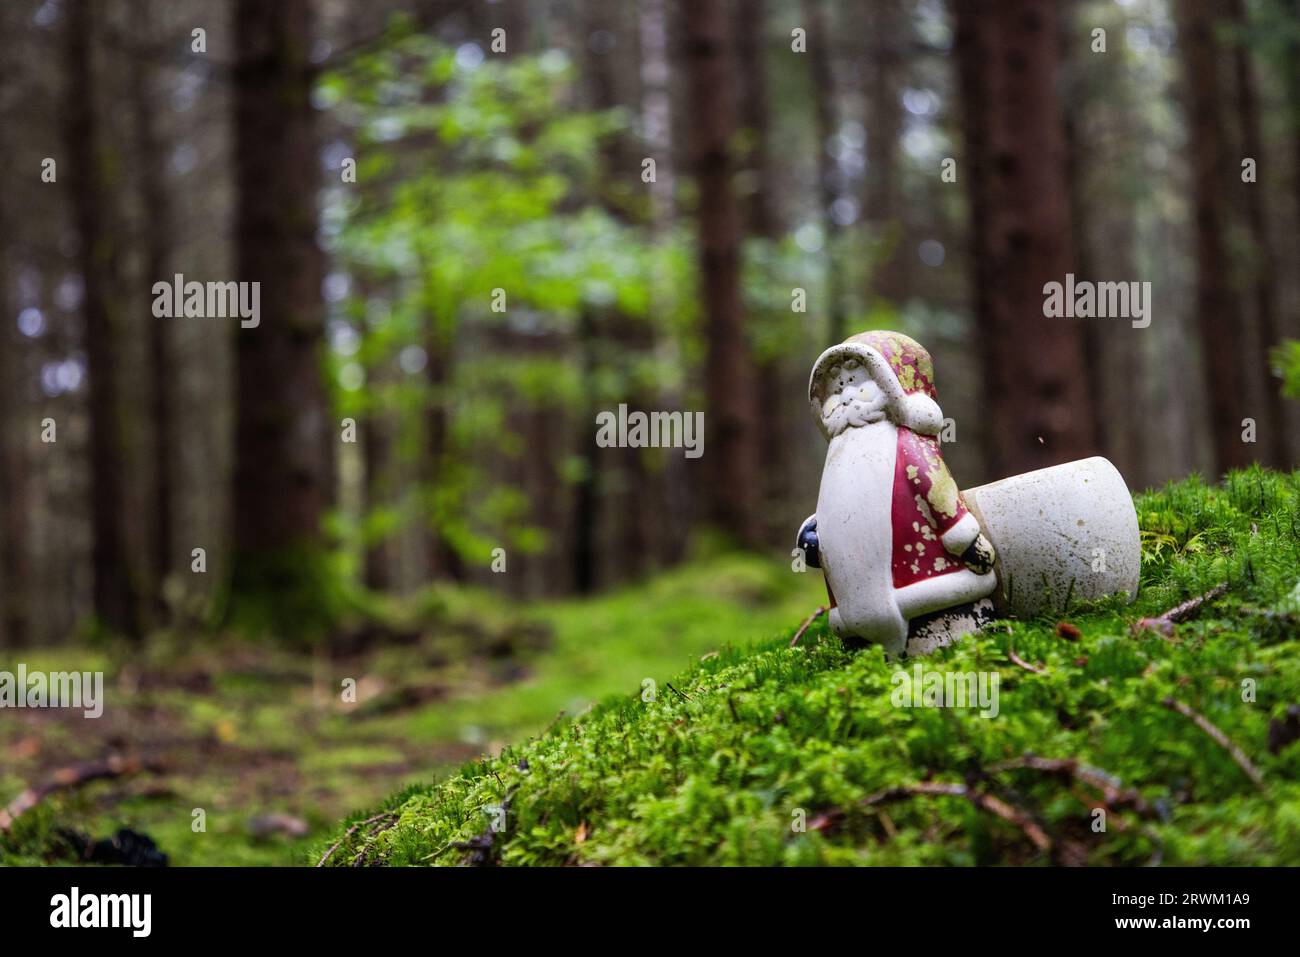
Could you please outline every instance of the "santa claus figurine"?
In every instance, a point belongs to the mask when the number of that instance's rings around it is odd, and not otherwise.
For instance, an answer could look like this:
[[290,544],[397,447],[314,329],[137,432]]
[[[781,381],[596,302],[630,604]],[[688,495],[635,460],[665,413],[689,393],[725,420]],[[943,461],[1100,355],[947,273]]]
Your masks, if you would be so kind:
[[838,635],[880,644],[890,654],[920,654],[961,637],[995,616],[990,596],[997,586],[994,550],[943,461],[938,438],[944,420],[937,400],[930,354],[913,339],[896,332],[871,330],[826,350],[816,361],[808,385],[813,414],[829,443],[816,511],[802,526],[797,540],[810,564],[823,570],[830,599],[829,624]]

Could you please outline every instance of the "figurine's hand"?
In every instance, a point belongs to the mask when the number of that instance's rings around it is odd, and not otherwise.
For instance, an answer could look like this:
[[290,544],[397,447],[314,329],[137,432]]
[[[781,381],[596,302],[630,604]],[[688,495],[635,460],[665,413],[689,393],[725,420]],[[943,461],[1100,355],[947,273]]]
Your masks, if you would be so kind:
[[979,534],[971,544],[961,556],[962,561],[973,571],[981,575],[986,573],[992,569],[996,555],[991,544],[983,534]]

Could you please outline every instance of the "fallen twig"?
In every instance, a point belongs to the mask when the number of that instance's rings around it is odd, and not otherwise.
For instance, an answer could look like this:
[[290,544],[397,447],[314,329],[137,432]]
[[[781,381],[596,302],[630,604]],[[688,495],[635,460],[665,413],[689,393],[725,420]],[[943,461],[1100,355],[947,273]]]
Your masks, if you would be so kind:
[[828,611],[828,606],[819,606],[816,610],[803,621],[792,638],[789,645],[790,648],[795,647],[799,640],[816,619]]
[[1202,595],[1192,598],[1153,618],[1142,618],[1132,626],[1133,633],[1138,636],[1144,631],[1152,631],[1167,639],[1172,638],[1175,632],[1175,625],[1189,620],[1199,615],[1204,606],[1216,600],[1228,591],[1228,582],[1223,582]]
[[366,864],[370,850],[380,834],[396,825],[398,818],[397,813],[391,813],[384,815],[386,819],[372,825],[366,835],[363,847],[353,862],[353,867],[360,867]]
[[978,808],[994,815],[1016,826],[1042,851],[1050,852],[1053,842],[1037,823],[1027,814],[995,796],[972,788],[964,784],[933,782],[922,782],[915,784],[887,789],[863,799],[862,803],[868,807],[921,795],[954,796],[967,798]]
[[1081,764],[1076,758],[1049,758],[1028,754],[1021,757],[985,768],[988,773],[995,773],[1006,770],[1029,769],[1058,776],[1070,781],[1085,784],[1101,792],[1103,802],[1110,807],[1130,807],[1140,814],[1146,815],[1152,813],[1152,809],[1136,790],[1122,788],[1113,776],[1104,771]]
[[1021,658],[1013,649],[1009,648],[1007,653],[1009,658],[1013,663],[1026,670],[1038,674],[1047,674],[1047,669],[1042,667],[1030,664]]
[[369,825],[384,818],[396,816],[394,812],[389,811],[378,814],[351,826],[340,839],[335,842],[326,852],[315,867],[323,867],[339,846],[363,826]]
[[1187,705],[1171,697],[1167,697],[1161,702],[1165,707],[1177,712],[1190,719],[1227,752],[1252,782],[1261,789],[1266,788],[1262,774],[1241,749],[1219,729],[1204,716]]
[[8,830],[16,819],[50,796],[61,791],[81,786],[95,780],[115,778],[146,771],[157,773],[164,769],[162,762],[136,757],[111,756],[105,759],[57,769],[44,784],[27,788],[9,803],[0,813],[0,832]]
[[[478,867],[491,866],[494,862],[493,857],[498,831],[493,822],[484,831],[466,841],[453,843],[451,846],[459,850],[469,852],[463,860],[464,865]],[[501,816],[500,821],[504,826],[517,786],[509,788],[496,808]],[[484,807],[484,811],[494,810],[492,807]]]

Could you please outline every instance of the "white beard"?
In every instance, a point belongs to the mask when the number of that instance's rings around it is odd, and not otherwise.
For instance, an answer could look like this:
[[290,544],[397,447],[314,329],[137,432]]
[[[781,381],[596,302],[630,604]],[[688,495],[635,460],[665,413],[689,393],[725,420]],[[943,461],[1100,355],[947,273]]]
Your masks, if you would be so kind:
[[821,411],[822,425],[829,439],[833,439],[848,429],[874,424],[886,419],[886,401],[884,393],[874,382],[867,378],[864,370],[857,368],[839,374],[836,378],[837,390],[826,398]]

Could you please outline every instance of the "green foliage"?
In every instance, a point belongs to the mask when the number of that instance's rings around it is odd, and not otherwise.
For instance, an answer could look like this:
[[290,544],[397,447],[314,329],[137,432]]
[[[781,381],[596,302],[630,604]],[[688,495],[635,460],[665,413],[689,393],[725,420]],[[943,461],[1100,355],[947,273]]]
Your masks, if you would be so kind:
[[1273,350],[1272,359],[1274,366],[1281,370],[1283,382],[1281,387],[1284,395],[1290,398],[1300,398],[1300,341],[1294,340],[1287,340]]
[[[601,202],[599,164],[608,139],[625,131],[628,119],[620,113],[582,110],[571,65],[560,51],[459,64],[454,51],[399,19],[386,42],[321,80],[317,96],[343,124],[350,154],[358,156],[357,182],[333,189],[325,217],[333,255],[350,281],[350,295],[336,306],[331,364],[340,414],[384,416],[403,425],[399,453],[408,461],[424,461],[418,486],[399,504],[380,503],[402,520],[367,523],[370,543],[407,522],[425,523],[465,557],[481,558],[493,545],[508,543],[519,552],[544,548],[542,533],[528,526],[533,504],[510,488],[492,462],[525,454],[522,427],[531,411],[554,408],[586,417],[590,405],[628,396],[629,385],[653,391],[683,385],[679,356],[694,336],[693,264],[681,232],[655,239]],[[595,368],[585,368],[572,343],[580,321],[597,326],[578,337],[589,344],[600,337],[600,323],[612,315],[676,346],[628,356],[592,348]],[[429,448],[430,419],[444,422],[441,449]]]
[[[1251,469],[1212,489],[1195,477],[1137,499],[1149,557],[1137,603],[1103,602],[1070,616],[1080,635],[1051,621],[1001,623],[919,662],[927,670],[998,673],[1000,713],[987,719],[977,709],[897,707],[892,699],[900,666],[873,648],[851,653],[817,623],[792,650],[786,637],[705,655],[669,684],[660,672],[654,700],[644,700],[640,681],[582,715],[438,782],[400,792],[382,806],[381,828],[357,813],[339,831],[360,824],[333,855],[332,863],[427,864],[975,864],[1083,861],[1094,864],[1300,864],[1300,741],[1269,750],[1270,723],[1300,698],[1297,621],[1287,602],[1300,568],[1300,478]],[[966,783],[1021,810],[1041,826],[1053,847],[1043,852],[1022,829],[958,796],[916,795],[882,804],[867,800],[883,791],[920,782]],[[1153,616],[1222,582],[1229,591],[1169,637],[1131,628],[1138,617]],[[1026,754],[1080,761],[1130,797],[1105,799],[1099,788],[1013,763]],[[1259,789],[1231,756],[1192,721],[1163,704],[1170,697],[1196,710],[1240,747],[1263,775]],[[1094,832],[1092,809],[1108,800],[1107,829]],[[491,809],[505,805],[505,829],[492,832]],[[1040,671],[1014,664],[1013,653]],[[803,811],[806,829],[791,828]]]
[[249,637],[275,637],[311,644],[322,640],[341,624],[360,596],[340,567],[343,557],[312,544],[256,555],[239,556],[235,562],[221,621],[223,625]]

